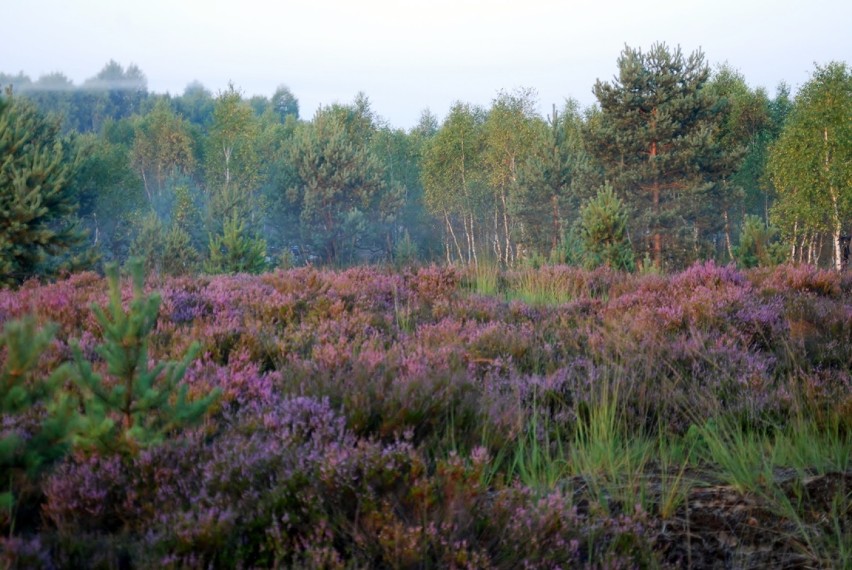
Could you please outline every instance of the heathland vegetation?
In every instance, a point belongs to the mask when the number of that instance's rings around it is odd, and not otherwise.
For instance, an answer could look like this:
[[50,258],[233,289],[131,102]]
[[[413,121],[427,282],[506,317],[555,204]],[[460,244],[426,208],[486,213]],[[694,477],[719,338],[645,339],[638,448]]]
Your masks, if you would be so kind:
[[5,322],[3,471],[8,491],[0,520],[5,564],[15,567],[69,567],[552,568],[556,567],[849,568],[852,542],[852,283],[845,274],[804,265],[742,271],[708,262],[667,277],[561,266],[505,271],[429,267],[399,271],[360,267],[343,271],[300,268],[260,275],[172,277],[156,282],[157,296],[116,280],[85,272],[57,282],[0,292],[0,316]]
[[486,110],[459,101],[441,122],[429,113],[409,132],[384,124],[363,94],[302,120],[296,97],[284,86],[271,97],[246,97],[233,85],[215,96],[196,83],[179,96],[148,93],[142,71],[113,62],[79,87],[58,73],[40,78],[0,75],[0,82],[13,85],[0,101],[0,563],[9,568],[633,568],[851,568],[852,558],[852,279],[846,270],[852,205],[852,76],[845,62],[820,65],[795,97],[782,85],[773,98],[725,65],[711,71],[702,56],[655,44],[648,52],[625,47],[614,80],[594,85],[598,105],[582,111],[573,101],[541,118],[532,92],[501,93]]

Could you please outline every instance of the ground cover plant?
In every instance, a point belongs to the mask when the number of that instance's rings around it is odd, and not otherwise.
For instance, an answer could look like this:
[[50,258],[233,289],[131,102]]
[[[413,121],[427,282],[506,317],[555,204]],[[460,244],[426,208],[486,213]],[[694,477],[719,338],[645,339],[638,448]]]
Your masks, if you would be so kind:
[[[258,275],[178,277],[132,283],[82,272],[52,284],[29,283],[0,292],[2,411],[2,559],[5,567],[191,568],[230,567],[353,568],[749,568],[849,568],[852,553],[852,280],[838,273],[801,265],[743,271],[709,262],[673,275],[636,275],[563,266],[506,271],[424,267],[396,271],[361,267],[344,270],[301,268]],[[138,397],[145,405],[126,407],[116,395]]]

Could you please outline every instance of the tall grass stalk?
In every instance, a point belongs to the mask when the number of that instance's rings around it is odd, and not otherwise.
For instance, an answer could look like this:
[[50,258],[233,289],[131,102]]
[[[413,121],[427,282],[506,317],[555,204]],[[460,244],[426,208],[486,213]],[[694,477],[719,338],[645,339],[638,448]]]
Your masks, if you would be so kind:
[[392,288],[394,308],[394,316],[398,330],[408,333],[412,333],[415,327],[413,318],[412,317],[412,310],[409,302],[402,303],[400,297],[398,289],[396,285]]
[[483,262],[470,269],[471,275],[469,285],[471,292],[478,295],[487,296],[495,296],[499,294],[500,269],[498,265],[490,263]]
[[801,546],[802,554],[812,562],[812,567],[852,569],[852,527],[849,523],[852,512],[852,490],[843,486],[833,494],[828,511],[815,520],[811,503],[817,497],[807,497],[801,492],[794,493],[798,496],[791,499],[781,486],[776,484],[770,487],[762,496],[771,509],[781,518],[792,522],[796,530],[792,538]]
[[546,272],[526,270],[517,274],[506,294],[510,299],[519,300],[532,305],[557,305],[571,301],[574,297],[571,291],[560,286],[559,282]]
[[570,453],[570,467],[572,474],[583,477],[592,492],[603,505],[612,499],[635,505],[649,503],[644,479],[646,467],[653,456],[654,444],[642,433],[628,435],[625,419],[619,409],[620,385],[616,379],[601,379],[597,394],[586,414],[578,419]]
[[740,492],[756,492],[765,488],[774,479],[773,470],[772,447],[770,439],[764,434],[748,431],[733,419],[721,416],[699,424],[693,424],[691,429],[699,435],[703,443],[705,459],[720,470],[719,474],[721,478]]
[[776,463],[780,466],[793,468],[803,474],[807,472],[822,474],[833,472],[845,473],[852,470],[852,432],[845,431],[836,416],[828,419],[825,426],[821,427],[814,421],[799,415],[784,429],[778,431],[774,441],[774,454]]
[[[813,501],[826,501],[826,496],[810,496],[805,490],[811,478],[835,474],[845,477],[852,466],[852,436],[841,428],[838,417],[823,418],[819,426],[815,418],[801,415],[769,432],[745,429],[735,418],[720,416],[693,426],[703,445],[704,458],[718,475],[740,492],[754,494],[772,513],[792,524],[790,539],[801,545],[802,555],[809,559],[814,567],[852,568],[852,527],[848,522],[852,513],[852,491],[843,484],[829,498],[831,511],[814,520]],[[780,477],[780,467],[796,471],[795,480]],[[828,492],[818,486],[811,492],[820,494]]]
[[681,505],[686,502],[689,490],[693,483],[685,477],[686,470],[690,463],[695,444],[691,443],[685,453],[683,449],[686,444],[683,440],[672,441],[666,437],[662,428],[658,433],[656,458],[659,465],[659,495],[657,501],[658,514],[664,519],[669,519],[674,516]]
[[505,460],[507,467],[507,477],[511,479],[516,478],[527,487],[546,490],[551,489],[563,482],[569,473],[567,453],[564,445],[563,428],[553,424],[549,417],[538,409],[537,403],[534,401],[530,419],[519,435],[515,446]]

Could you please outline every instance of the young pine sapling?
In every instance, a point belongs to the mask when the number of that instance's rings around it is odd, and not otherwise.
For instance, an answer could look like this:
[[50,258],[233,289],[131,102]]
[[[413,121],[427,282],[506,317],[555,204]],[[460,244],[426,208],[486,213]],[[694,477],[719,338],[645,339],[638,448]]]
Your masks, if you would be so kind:
[[73,441],[77,447],[102,452],[115,452],[132,455],[142,448],[158,444],[173,431],[198,422],[218,397],[218,390],[193,401],[188,398],[188,386],[182,381],[189,363],[195,358],[199,347],[193,343],[181,362],[167,361],[149,365],[148,347],[151,334],[156,325],[161,298],[157,293],[143,294],[144,271],[141,260],[134,260],[129,263],[133,284],[133,296],[128,310],[123,309],[118,266],[110,264],[106,271],[111,295],[107,307],[93,307],[96,318],[101,327],[104,342],[95,349],[107,364],[107,379],[95,372],[78,347],[74,347],[75,380],[81,392],[82,420]]

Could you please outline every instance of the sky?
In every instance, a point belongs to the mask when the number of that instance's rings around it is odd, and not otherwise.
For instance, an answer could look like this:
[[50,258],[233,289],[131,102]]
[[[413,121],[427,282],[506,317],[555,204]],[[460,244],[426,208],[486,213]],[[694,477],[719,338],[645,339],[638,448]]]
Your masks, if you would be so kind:
[[98,73],[109,60],[136,65],[146,74],[149,92],[180,94],[194,80],[216,93],[232,83],[246,95],[272,95],[278,85],[287,85],[299,101],[302,118],[311,118],[319,105],[351,102],[359,91],[367,95],[374,111],[393,127],[414,127],[425,108],[442,120],[456,100],[488,107],[500,90],[535,89],[543,115],[573,97],[584,107],[595,103],[592,87],[597,79],[610,82],[617,71],[617,58],[626,45],[648,50],[655,41],[681,47],[685,55],[700,48],[711,67],[725,62],[742,73],[750,85],[766,87],[771,96],[781,80],[795,90],[808,80],[816,65],[836,61],[852,62],[852,3],[848,0],[647,0],[643,1],[603,0],[139,0],[0,0],[0,71],[13,74],[22,72],[34,79],[51,72],[62,72],[77,85]]

